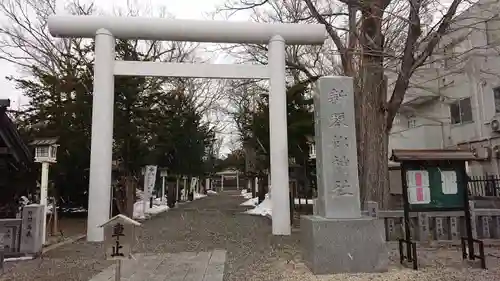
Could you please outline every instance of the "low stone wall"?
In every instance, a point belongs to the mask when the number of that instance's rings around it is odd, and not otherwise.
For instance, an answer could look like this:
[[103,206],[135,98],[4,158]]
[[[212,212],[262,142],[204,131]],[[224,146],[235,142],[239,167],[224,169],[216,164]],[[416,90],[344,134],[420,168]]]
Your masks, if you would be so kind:
[[[466,235],[465,219],[464,212],[432,212],[416,213],[410,213],[410,227],[413,240],[422,241],[439,240],[437,241],[457,240]],[[472,229],[474,237],[480,239],[500,239],[500,209],[477,209],[471,208]],[[404,225],[403,220],[404,214],[403,210],[382,210],[378,211],[376,208],[376,203],[371,203],[367,206],[369,211],[364,211],[365,215],[376,217],[384,220],[386,231],[386,239],[389,241],[396,240],[404,237]]]
[[21,254],[28,254],[35,255],[41,252],[42,246],[42,238],[43,240],[42,231],[41,217],[43,214],[43,205],[32,204],[24,207],[22,213],[22,219],[0,219],[0,250],[4,253],[5,257],[17,256]]
[[22,219],[0,219],[0,245],[4,253],[7,255],[14,253],[18,253],[20,250],[20,235],[22,223]]

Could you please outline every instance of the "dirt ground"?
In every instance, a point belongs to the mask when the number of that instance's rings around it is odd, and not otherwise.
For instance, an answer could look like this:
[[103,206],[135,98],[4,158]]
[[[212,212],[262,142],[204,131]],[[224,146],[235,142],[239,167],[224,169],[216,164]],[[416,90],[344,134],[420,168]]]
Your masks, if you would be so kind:
[[429,281],[493,281],[500,280],[500,248],[493,246],[485,248],[487,270],[479,269],[479,261],[471,262],[463,262],[461,255],[461,251],[459,247],[448,245],[432,246],[428,246],[421,245],[418,250],[419,270],[412,270],[410,265],[403,266],[399,264],[399,256],[396,243],[389,243],[390,256],[389,257],[389,268],[388,272],[381,273],[351,274],[339,274],[315,276],[310,271],[299,258],[288,262],[281,261],[277,261],[273,264],[274,270],[284,272],[281,280],[294,281],[292,280],[309,281],[363,281],[367,280],[374,281],[418,281],[422,280]]
[[[291,236],[272,236],[270,219],[264,217],[241,214],[246,209],[238,205],[245,200],[235,192],[224,192],[185,204],[144,221],[137,233],[137,242],[134,248],[135,253],[160,253],[201,252],[224,248],[227,252],[226,263],[224,269],[224,281],[344,281],[464,281],[500,281],[500,248],[488,246],[485,250],[487,255],[487,270],[477,269],[477,263],[469,264],[462,261],[460,248],[451,246],[429,246],[419,245],[418,252],[419,270],[415,271],[400,265],[396,243],[389,243],[389,271],[384,273],[368,274],[343,274],[315,276],[305,267],[301,256],[300,229],[294,229]],[[51,281],[55,280],[86,281],[114,263],[103,258],[104,250],[101,243],[94,243],[81,240],[50,251],[41,259],[7,263],[4,274],[0,280],[19,281]],[[63,218],[60,222],[65,238],[74,233],[85,233],[85,218]]]
[[58,224],[58,232],[53,233],[52,228],[52,221],[47,228],[47,237],[49,245],[63,241],[66,239],[81,235],[86,233],[86,225],[87,221],[86,216],[72,217],[64,217],[64,216],[59,219]]

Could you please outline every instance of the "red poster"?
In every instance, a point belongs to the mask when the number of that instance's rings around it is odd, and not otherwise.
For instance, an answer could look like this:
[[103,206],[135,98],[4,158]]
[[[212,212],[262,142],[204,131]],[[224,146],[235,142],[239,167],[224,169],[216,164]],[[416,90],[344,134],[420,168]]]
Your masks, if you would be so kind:
[[424,191],[422,187],[417,187],[416,189],[417,201],[419,202],[424,201]]
[[420,187],[421,185],[422,187],[422,175],[419,171],[418,173],[415,173],[415,178],[416,186]]

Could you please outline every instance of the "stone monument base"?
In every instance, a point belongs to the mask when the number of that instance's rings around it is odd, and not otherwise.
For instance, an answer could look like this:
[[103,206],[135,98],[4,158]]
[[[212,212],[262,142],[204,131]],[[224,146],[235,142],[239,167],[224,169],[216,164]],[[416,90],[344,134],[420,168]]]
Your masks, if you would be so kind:
[[382,272],[387,271],[388,265],[388,252],[386,245],[384,222],[380,220],[369,217],[365,217],[357,219],[329,219],[316,215],[304,216],[301,219],[301,232],[302,254],[305,263],[314,274],[354,273],[369,272]]

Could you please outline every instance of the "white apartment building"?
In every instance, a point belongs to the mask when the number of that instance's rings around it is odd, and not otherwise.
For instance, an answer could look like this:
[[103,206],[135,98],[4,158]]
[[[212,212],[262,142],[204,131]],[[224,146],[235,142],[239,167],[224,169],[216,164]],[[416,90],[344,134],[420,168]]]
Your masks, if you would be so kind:
[[[496,0],[481,0],[461,14],[453,25],[452,32],[442,39],[439,49],[433,57],[433,62],[419,69],[412,78],[411,85],[399,114],[395,119],[389,142],[389,151],[396,148],[409,149],[472,148],[488,160],[470,164],[470,171],[473,175],[500,174],[498,161],[500,146],[500,2]],[[391,74],[387,75],[391,82]]]

